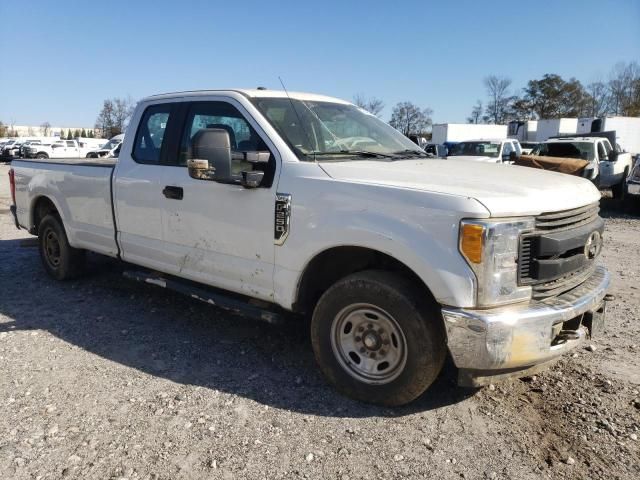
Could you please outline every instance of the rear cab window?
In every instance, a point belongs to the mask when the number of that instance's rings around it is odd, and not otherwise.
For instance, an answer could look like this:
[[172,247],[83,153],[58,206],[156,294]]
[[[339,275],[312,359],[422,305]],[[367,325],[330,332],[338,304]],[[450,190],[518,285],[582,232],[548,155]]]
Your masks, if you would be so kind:
[[170,122],[174,116],[173,112],[175,109],[172,103],[161,104],[153,105],[146,108],[140,121],[134,142],[132,157],[137,163],[150,164],[157,164],[161,163],[161,159],[164,151],[166,134]]

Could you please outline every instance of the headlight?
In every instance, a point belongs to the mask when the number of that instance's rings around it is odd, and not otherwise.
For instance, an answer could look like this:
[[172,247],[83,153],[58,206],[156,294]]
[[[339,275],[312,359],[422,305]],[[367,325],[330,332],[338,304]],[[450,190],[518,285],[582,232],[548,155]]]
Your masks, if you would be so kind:
[[477,277],[477,307],[488,307],[511,303],[531,298],[531,287],[525,286],[518,286],[518,263],[519,241],[521,233],[534,229],[534,220],[530,218],[496,220],[492,219],[484,221],[474,220],[462,221],[460,229],[460,250]]

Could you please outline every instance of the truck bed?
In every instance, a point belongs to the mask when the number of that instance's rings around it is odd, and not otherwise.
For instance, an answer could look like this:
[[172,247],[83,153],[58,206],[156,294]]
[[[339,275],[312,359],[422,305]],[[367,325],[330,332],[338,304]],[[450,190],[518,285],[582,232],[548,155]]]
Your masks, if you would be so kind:
[[115,238],[115,216],[112,203],[112,178],[117,159],[111,158],[101,159],[79,158],[57,158],[55,159],[17,159],[12,162],[15,178],[16,192],[17,218],[19,225],[30,231],[36,231],[38,222],[37,207],[42,201],[50,201],[65,220],[65,228],[70,244],[77,248],[83,248],[111,256],[118,256],[118,248]]

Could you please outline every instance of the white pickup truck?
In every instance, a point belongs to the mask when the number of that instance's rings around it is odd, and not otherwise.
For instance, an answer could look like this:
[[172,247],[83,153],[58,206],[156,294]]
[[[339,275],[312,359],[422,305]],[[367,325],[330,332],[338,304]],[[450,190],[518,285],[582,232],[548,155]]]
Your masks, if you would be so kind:
[[540,144],[533,150],[532,155],[537,156],[563,157],[581,159],[590,162],[585,169],[584,176],[589,179],[602,189],[611,189],[615,198],[621,198],[625,192],[625,181],[631,172],[633,161],[630,153],[621,151],[619,147],[614,148],[608,138],[592,136],[582,136],[552,138]]
[[466,160],[493,163],[497,163],[512,164],[523,152],[518,140],[514,139],[497,139],[495,140],[470,140],[462,141],[452,146],[447,158],[451,160]]
[[460,385],[479,386],[505,377],[530,374],[602,330],[609,273],[598,263],[605,225],[598,214],[600,193],[589,180],[527,168],[430,158],[412,142],[380,120],[347,102],[324,96],[257,89],[190,92],[152,96],[138,103],[117,159],[17,160],[10,173],[16,225],[38,236],[43,267],[56,280],[72,278],[82,270],[85,250],[114,257],[137,266],[128,276],[271,322],[295,312],[294,318],[311,317],[310,332],[314,354],[327,380],[343,393],[366,402],[397,406],[414,400],[434,382],[448,353],[458,368]]
[[47,142],[35,145],[30,145],[25,151],[26,156],[29,158],[43,159],[52,158],[58,159],[63,158],[81,158],[85,156],[85,153],[76,140],[57,140],[47,143]]

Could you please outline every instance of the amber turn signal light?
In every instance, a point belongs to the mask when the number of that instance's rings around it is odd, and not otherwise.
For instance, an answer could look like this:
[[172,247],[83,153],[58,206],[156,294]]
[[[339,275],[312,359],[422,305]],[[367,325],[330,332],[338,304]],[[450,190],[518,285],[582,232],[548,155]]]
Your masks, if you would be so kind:
[[485,227],[473,224],[463,224],[462,227],[460,247],[462,252],[470,262],[478,264],[482,262],[483,236]]

